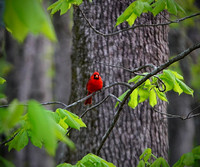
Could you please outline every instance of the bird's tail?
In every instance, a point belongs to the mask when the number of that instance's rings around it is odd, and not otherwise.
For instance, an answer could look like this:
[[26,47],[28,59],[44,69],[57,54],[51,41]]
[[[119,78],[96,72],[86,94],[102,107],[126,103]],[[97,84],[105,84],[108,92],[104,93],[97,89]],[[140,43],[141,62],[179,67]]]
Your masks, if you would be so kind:
[[[92,97],[91,97],[87,99],[86,100],[84,104],[87,105],[88,104],[92,104]],[[90,95],[92,93],[90,92],[89,91],[87,95]]]

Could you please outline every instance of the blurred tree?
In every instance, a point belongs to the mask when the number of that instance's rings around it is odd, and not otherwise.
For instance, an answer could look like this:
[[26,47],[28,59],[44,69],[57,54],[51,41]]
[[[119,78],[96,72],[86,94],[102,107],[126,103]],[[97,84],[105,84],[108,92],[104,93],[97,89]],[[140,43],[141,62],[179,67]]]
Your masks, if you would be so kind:
[[[35,99],[41,102],[53,101],[52,99],[61,101],[67,103],[70,95],[71,73],[70,59],[71,43],[70,15],[68,14],[61,16],[63,17],[57,15],[54,20],[55,29],[56,31],[59,43],[53,43],[49,41],[49,40],[42,36],[37,37],[30,35],[26,38],[24,42],[20,44],[12,38],[11,33],[6,32],[4,36],[4,32],[1,32],[2,36],[1,45],[3,47],[5,42],[5,51],[6,55],[4,55],[11,66],[11,70],[6,78],[7,82],[6,93],[9,102],[16,98],[20,100],[25,102],[29,99]],[[22,167],[26,166],[35,167],[42,167],[46,166],[51,167],[55,166],[55,163],[53,157],[50,157],[45,151],[35,147],[30,144],[28,146],[19,152],[13,152],[14,161],[15,165]],[[55,160],[59,161],[59,153],[57,159]],[[3,152],[3,155],[6,156],[6,152]],[[59,146],[58,152],[61,151]],[[3,38],[5,35],[5,39]]]
[[[199,125],[199,119],[194,119],[186,120],[186,121],[174,119],[169,119],[169,156],[170,164],[173,165],[183,154],[188,152],[192,149],[194,145],[198,144],[199,138],[200,133],[199,132]],[[193,20],[189,20],[183,23],[180,23],[177,27],[170,29],[169,36],[169,41],[170,55],[176,55],[198,41],[200,37],[199,21],[198,18]],[[199,106],[199,99],[198,94],[194,93],[194,98],[191,97],[185,94],[180,95],[182,96],[177,96],[177,94],[173,92],[169,92],[168,97],[169,99],[168,112],[179,115],[186,115],[190,113],[194,107]],[[182,60],[171,68],[174,68],[182,73],[187,84],[188,85],[192,86],[192,80],[198,80],[198,76],[194,78],[191,70],[193,65],[198,63],[198,59],[199,53],[196,51],[190,54],[192,55]],[[198,11],[196,4],[198,5],[199,1],[189,0],[182,2],[182,4],[188,14]],[[193,85],[194,92],[196,93],[195,88]],[[198,110],[194,111],[198,113]]]
[[[71,101],[75,101],[81,97],[86,95],[86,84],[91,74],[95,71],[99,71],[104,82],[104,86],[119,81],[126,81],[134,75],[122,69],[108,66],[108,64],[132,69],[145,64],[151,63],[157,66],[164,62],[168,59],[168,26],[156,27],[147,27],[124,32],[114,36],[104,37],[94,32],[86,22],[78,8],[74,8],[74,16],[72,60],[72,90]],[[100,156],[120,167],[123,166],[136,166],[140,155],[146,147],[151,147],[156,156],[164,156],[167,160],[168,152],[168,138],[167,121],[162,119],[160,115],[154,112],[147,102],[145,102],[134,110],[127,106],[124,106],[123,111],[116,125],[105,144],[100,152]],[[95,152],[103,136],[110,125],[114,116],[114,112],[115,100],[109,99],[102,105],[88,113],[83,120],[86,124],[87,128],[83,129],[79,132],[71,132],[71,137],[76,144],[77,151],[66,154],[66,162],[74,163],[80,159],[89,152]],[[112,32],[116,19],[132,1],[97,1],[95,0],[91,3],[84,1],[80,7],[93,26],[98,30],[102,32],[108,33]],[[154,18],[151,14],[145,14],[135,22],[141,24],[150,23],[160,23],[166,19],[162,16],[168,17],[168,13],[163,13]],[[97,102],[110,93],[112,93],[117,96],[121,95],[126,88],[119,86],[115,87],[101,93],[98,97],[95,97],[93,103]],[[72,110],[79,115],[87,108],[81,104]],[[166,103],[159,101],[157,109],[162,112],[166,112]],[[116,28],[116,30],[127,27],[125,23]]]

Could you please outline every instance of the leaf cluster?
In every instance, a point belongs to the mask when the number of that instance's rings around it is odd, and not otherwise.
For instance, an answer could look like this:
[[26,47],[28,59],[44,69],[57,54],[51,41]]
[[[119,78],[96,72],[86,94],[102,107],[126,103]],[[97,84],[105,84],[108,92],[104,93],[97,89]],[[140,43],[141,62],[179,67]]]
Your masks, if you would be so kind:
[[45,12],[40,1],[36,0],[5,0],[5,7],[3,21],[2,20],[0,21],[4,22],[6,27],[18,41],[22,42],[24,40],[28,33],[32,33],[36,35],[40,34],[40,33],[44,35],[50,39],[54,41],[56,40],[56,36],[52,25],[49,17]]
[[7,143],[9,152],[12,149],[20,150],[24,148],[28,143],[29,139],[33,145],[40,148],[44,147],[50,155],[55,155],[55,151],[57,146],[57,141],[61,141],[65,143],[72,149],[76,148],[75,147],[74,143],[66,136],[68,127],[74,128],[80,130],[80,127],[87,127],[78,116],[66,110],[62,109],[58,109],[54,112],[45,109],[42,105],[37,102],[33,100],[28,101],[27,106],[20,103],[15,99],[9,106],[8,108],[0,108],[0,133],[5,133],[10,139],[10,135],[15,137]]
[[157,158],[153,153],[152,155],[152,150],[149,148],[145,149],[144,151],[139,158],[140,160],[137,166],[138,167],[147,167],[145,166],[152,167],[169,167],[169,165],[166,160],[162,157]]
[[58,11],[60,10],[60,15],[62,15],[66,13],[71,7],[73,5],[80,5],[82,2],[82,0],[59,0],[57,1],[51,5],[46,9],[51,10],[51,14],[53,15],[54,14]]
[[90,153],[85,156],[79,161],[74,165],[68,164],[70,163],[65,163],[57,165],[57,167],[83,167],[81,166],[86,167],[115,167],[115,165],[111,163],[106,161],[98,156],[95,155],[91,153]]
[[[193,96],[193,90],[189,87],[183,82],[183,76],[174,71],[167,69],[169,70],[163,70],[163,73],[157,75],[152,77],[151,79],[147,79],[144,83],[135,89],[133,91],[130,95],[130,99],[128,103],[129,106],[134,109],[138,104],[143,102],[148,99],[149,101],[150,106],[154,107],[157,103],[157,98],[162,99],[160,100],[168,102],[166,95],[166,92],[172,90],[178,93],[179,95],[184,92],[185,93]],[[128,83],[136,83],[140,81],[147,73],[142,74],[144,75],[138,75],[129,80]],[[122,101],[123,99],[130,90],[129,88],[127,91],[122,94],[118,99]],[[120,103],[118,102],[117,102],[115,108]]]
[[117,18],[116,26],[126,21],[127,21],[130,26],[132,26],[137,18],[141,16],[142,13],[146,13],[150,12],[151,13],[155,16],[164,10],[166,10],[170,13],[176,15],[178,11],[184,12],[184,9],[173,0],[155,0],[157,1],[151,0],[136,0],[128,6],[124,12]]

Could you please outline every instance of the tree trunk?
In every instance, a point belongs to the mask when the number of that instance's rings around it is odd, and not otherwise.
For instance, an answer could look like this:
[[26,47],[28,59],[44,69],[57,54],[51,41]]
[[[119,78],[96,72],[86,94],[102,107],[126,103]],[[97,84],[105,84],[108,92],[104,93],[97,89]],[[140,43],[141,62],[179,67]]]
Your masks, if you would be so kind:
[[[166,61],[168,57],[168,27],[146,27],[124,32],[110,37],[104,37],[97,34],[90,28],[82,16],[79,9],[75,8],[74,13],[73,42],[72,65],[72,90],[71,101],[75,101],[86,95],[86,84],[91,74],[95,71],[99,71],[104,82],[104,86],[116,82],[121,81],[126,82],[134,75],[122,69],[109,66],[110,65],[122,66],[126,68],[132,69],[148,63],[151,63],[157,66]],[[123,111],[115,127],[101,150],[100,155],[103,158],[114,163],[117,167],[131,167],[135,166],[139,160],[140,154],[148,147],[152,148],[153,153],[157,156],[162,156],[167,159],[168,151],[168,143],[167,120],[163,120],[161,116],[153,111],[147,102],[145,102],[134,110],[127,106],[124,106]],[[75,163],[85,155],[90,152],[95,152],[103,136],[109,127],[114,116],[115,112],[115,107],[116,100],[110,99],[97,108],[89,112],[83,119],[88,128],[83,128],[79,131],[71,131],[71,137],[76,145],[77,151],[67,154],[66,159],[67,162]],[[99,31],[107,33],[112,32],[117,18],[132,1],[119,1],[113,0],[97,1],[95,0],[91,3],[84,2],[80,7],[84,12],[91,23]],[[126,90],[125,87],[117,86],[99,94],[101,95],[93,97],[93,104],[101,100],[110,93],[119,96]],[[137,20],[135,24],[156,23],[164,22],[164,18],[160,15],[154,18],[151,14],[144,14],[141,18]],[[80,116],[87,107],[82,103],[71,110]],[[156,107],[159,111],[166,112],[166,103],[159,101]],[[123,24],[115,29],[126,28],[127,24]],[[168,16],[164,12],[163,15]]]

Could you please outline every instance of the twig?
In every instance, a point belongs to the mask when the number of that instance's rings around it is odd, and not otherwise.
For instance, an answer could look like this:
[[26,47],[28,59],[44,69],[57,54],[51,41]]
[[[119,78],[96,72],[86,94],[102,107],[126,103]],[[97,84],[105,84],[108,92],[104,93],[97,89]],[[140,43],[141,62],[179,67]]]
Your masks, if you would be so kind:
[[1,143],[0,146],[1,147],[5,145],[7,143],[13,140],[15,137],[19,132],[18,132],[13,135],[15,136],[13,136],[7,140]]
[[133,69],[129,69],[122,66],[113,65],[100,62],[96,61],[94,62],[101,64],[102,64],[106,66],[108,66],[114,68],[119,68],[129,72],[134,73],[148,67],[155,69],[157,68],[155,65],[151,64],[146,64],[137,68]]
[[177,115],[173,114],[165,113],[159,111],[154,108],[153,109],[154,111],[162,115],[168,116],[164,118],[168,118],[166,119],[174,118],[178,118],[182,120],[185,120],[200,116],[200,113],[194,114],[190,115],[192,114],[188,114],[185,116]]
[[[99,106],[110,97],[112,97],[116,99],[117,99],[117,101],[121,102],[117,97],[112,94],[107,95],[103,100],[102,100],[96,104],[92,106],[83,112],[80,116],[80,118],[83,118],[87,113],[89,111]],[[67,136],[69,134],[72,129],[73,128],[69,128],[67,132]]]
[[[49,102],[39,103],[42,105],[52,105],[57,104],[61,105],[65,107],[68,106],[64,103],[59,101],[55,101],[53,102]],[[9,103],[8,105],[1,105],[0,108],[2,108],[9,107]],[[18,104],[20,105],[27,106],[27,104]]]
[[199,48],[200,48],[200,43],[197,44],[187,49],[175,57],[171,59],[165,63],[161,65],[156,69],[150,73],[148,74],[139,81],[134,85],[132,87],[128,93],[126,95],[120,104],[118,109],[115,114],[111,124],[110,126],[103,137],[102,136],[102,141],[101,141],[99,146],[97,150],[97,155],[99,155],[101,149],[111,132],[115,125],[118,120],[120,114],[126,101],[134,89],[135,89],[143,83],[148,79],[158,73],[166,68],[172,64],[182,59],[188,55],[193,51]]
[[110,33],[108,33],[106,34],[99,31],[92,25],[84,13],[78,5],[77,7],[80,11],[83,17],[91,28],[95,33],[104,37],[113,36],[126,31],[133,30],[137,28],[144,27],[149,27],[164,26],[169,25],[174,23],[178,23],[190,18],[195,17],[199,15],[200,15],[200,12],[195,14],[193,14],[189,16],[184,17],[176,20],[166,22],[166,23],[150,24],[145,24],[133,25],[133,26],[128,28],[122,29],[121,30]]
[[129,88],[131,88],[131,85],[125,82],[116,82],[111,84],[107,86],[106,86],[99,91],[93,93],[83,98],[82,98],[79,100],[71,104],[67,105],[64,109],[67,109],[76,105],[79,103],[83,102],[90,97],[91,97],[95,94],[97,94],[103,91],[104,91],[104,90],[117,85],[121,85],[125,86]]

